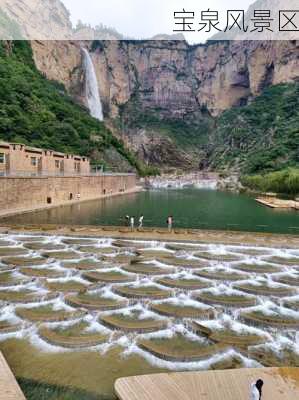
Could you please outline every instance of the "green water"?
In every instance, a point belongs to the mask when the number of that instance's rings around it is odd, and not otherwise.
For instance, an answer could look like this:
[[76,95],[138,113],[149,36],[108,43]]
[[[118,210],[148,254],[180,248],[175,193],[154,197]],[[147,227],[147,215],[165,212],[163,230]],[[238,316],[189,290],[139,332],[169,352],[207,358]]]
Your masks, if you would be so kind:
[[299,234],[299,212],[294,210],[274,210],[260,205],[250,196],[210,190],[190,189],[182,189],[178,190],[155,190],[78,204],[51,209],[19,216],[8,219],[9,222],[25,224],[47,224],[106,225],[125,225],[125,215],[133,215],[137,218],[144,213],[144,226],[166,227],[166,218],[171,213],[174,217],[175,227],[186,228],[220,229],[280,233]]

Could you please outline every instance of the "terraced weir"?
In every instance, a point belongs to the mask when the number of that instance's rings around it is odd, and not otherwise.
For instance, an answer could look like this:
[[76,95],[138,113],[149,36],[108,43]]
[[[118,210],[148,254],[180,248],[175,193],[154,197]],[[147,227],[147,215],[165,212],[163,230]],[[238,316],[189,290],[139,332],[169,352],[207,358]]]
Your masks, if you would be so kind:
[[185,243],[167,243],[156,241],[118,240],[96,237],[92,238],[25,234],[0,234],[0,348],[18,377],[56,387],[70,387],[88,394],[103,394],[111,397],[113,381],[121,376],[167,370],[182,370],[237,367],[299,365],[299,248],[281,248],[265,247],[217,244]]

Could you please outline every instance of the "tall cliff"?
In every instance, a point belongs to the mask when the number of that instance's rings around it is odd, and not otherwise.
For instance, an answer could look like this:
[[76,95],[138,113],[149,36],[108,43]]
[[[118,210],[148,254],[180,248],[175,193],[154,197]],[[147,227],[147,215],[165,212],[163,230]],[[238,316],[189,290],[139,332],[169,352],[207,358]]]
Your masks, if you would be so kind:
[[91,48],[100,87],[101,97],[104,103],[107,117],[116,118],[119,114],[120,108],[129,102],[135,94],[139,95],[143,109],[160,108],[164,117],[182,117],[198,111],[200,107],[205,107],[213,117],[232,107],[245,104],[260,93],[267,86],[293,81],[299,79],[299,45],[298,41],[268,42],[257,41],[249,42],[211,42],[206,45],[189,46],[185,41],[97,41],[93,43],[69,41],[32,42],[35,60],[38,67],[47,77],[62,82],[73,94],[82,95],[80,90],[76,92],[83,78],[81,45]]
[[107,125],[127,143],[139,156],[149,163],[179,166],[190,168],[197,167],[205,157],[206,147],[209,141],[209,133],[214,129],[217,118],[223,111],[248,104],[266,88],[272,85],[299,80],[299,43],[295,41],[273,42],[237,42],[212,42],[205,45],[190,46],[185,41],[113,41],[71,42],[32,42],[36,66],[49,78],[62,82],[73,96],[79,101],[84,103],[84,75],[81,46],[87,47],[91,52],[99,84],[100,93]]

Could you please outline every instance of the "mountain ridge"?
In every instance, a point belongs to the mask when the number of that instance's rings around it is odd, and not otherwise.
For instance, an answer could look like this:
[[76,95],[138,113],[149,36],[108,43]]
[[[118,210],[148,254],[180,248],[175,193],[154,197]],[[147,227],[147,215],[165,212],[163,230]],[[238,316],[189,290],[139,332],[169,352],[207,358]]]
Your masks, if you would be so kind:
[[[250,104],[269,87],[299,81],[299,44],[295,42],[249,42],[218,42],[205,45],[190,46],[183,42],[170,41],[152,42],[121,41],[105,42],[46,43],[32,42],[33,52],[37,67],[49,78],[62,81],[72,96],[80,103],[85,104],[84,91],[84,71],[82,67],[81,46],[89,47],[99,84],[106,125],[142,160],[147,164],[167,168],[192,169],[217,167],[215,161],[209,156],[214,130],[221,115],[230,110],[238,109]],[[233,164],[238,169],[239,162]]]
[[[299,82],[299,41],[274,42],[250,41],[211,41],[205,44],[191,45],[182,40],[140,41],[135,40],[89,41],[64,40],[66,41],[32,41],[31,46],[36,67],[45,77],[63,84],[70,96],[78,103],[87,106],[85,92],[85,74],[82,47],[86,47],[90,52],[97,77],[106,125],[114,134],[142,160],[149,165],[186,169],[215,168],[217,164],[210,154],[215,140],[215,131],[223,113],[248,106],[266,90],[273,86]],[[53,22],[57,28],[62,27],[62,33],[70,27],[69,15],[59,0],[55,0],[55,9],[59,19]],[[18,18],[23,19],[22,12],[26,13],[34,3],[28,0],[28,8],[19,10]],[[48,14],[51,1],[47,0],[44,13]],[[232,163],[237,169],[240,162]],[[8,0],[0,0],[1,4],[6,4]],[[218,135],[220,148],[222,140]],[[223,132],[224,137],[230,136]]]

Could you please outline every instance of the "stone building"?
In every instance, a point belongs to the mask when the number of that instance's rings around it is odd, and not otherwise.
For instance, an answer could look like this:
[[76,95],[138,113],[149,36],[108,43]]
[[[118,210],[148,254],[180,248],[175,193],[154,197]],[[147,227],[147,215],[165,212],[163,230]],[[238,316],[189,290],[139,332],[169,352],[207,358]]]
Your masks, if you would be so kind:
[[90,162],[88,158],[74,155],[57,152],[52,150],[48,150],[26,146],[25,144],[0,142],[0,175],[37,176],[61,176],[89,174],[90,172]]

